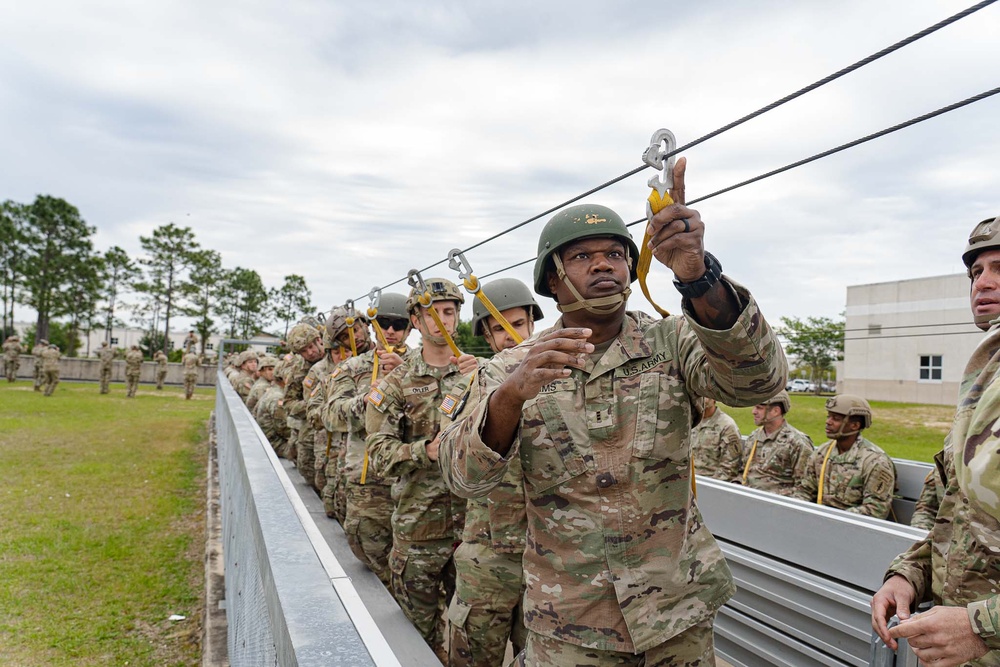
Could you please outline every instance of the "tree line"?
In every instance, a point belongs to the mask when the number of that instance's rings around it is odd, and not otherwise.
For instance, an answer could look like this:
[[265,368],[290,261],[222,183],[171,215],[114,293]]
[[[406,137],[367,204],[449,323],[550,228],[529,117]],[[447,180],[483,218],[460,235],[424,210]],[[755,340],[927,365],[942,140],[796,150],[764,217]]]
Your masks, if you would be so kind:
[[146,331],[147,354],[158,348],[167,352],[171,320],[181,316],[192,318],[204,354],[206,341],[211,334],[224,333],[227,337],[249,339],[268,326],[279,326],[286,336],[290,325],[306,313],[314,313],[311,293],[302,275],[288,274],[279,287],[267,288],[256,270],[241,267],[225,268],[219,252],[201,246],[191,228],[170,223],[155,228],[150,236],[139,236],[142,255],[133,258],[118,245],[98,252],[92,243],[96,228],[86,223],[77,208],[60,198],[39,194],[30,205],[7,200],[0,205],[0,299],[3,311],[0,340],[14,333],[15,305],[28,306],[37,313],[34,336],[48,339],[51,333],[64,334],[70,356],[75,355],[80,334],[102,329],[110,343],[112,328],[126,326],[125,313]]

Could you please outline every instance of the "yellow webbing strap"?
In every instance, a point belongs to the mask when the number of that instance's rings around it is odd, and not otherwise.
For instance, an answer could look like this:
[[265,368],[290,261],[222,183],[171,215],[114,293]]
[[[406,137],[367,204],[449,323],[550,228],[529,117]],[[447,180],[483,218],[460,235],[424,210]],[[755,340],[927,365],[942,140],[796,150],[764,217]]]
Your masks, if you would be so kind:
[[[648,246],[650,239],[648,233],[644,232],[643,238],[636,270],[642,292],[648,301],[661,316],[665,317],[669,315],[669,311],[661,307],[651,298],[647,283],[647,279],[652,259],[652,251]],[[648,200],[651,212],[650,218],[664,208],[673,204],[674,202],[670,195],[666,194],[661,198],[657,190],[653,188]]]
[[695,475],[694,459],[693,452],[691,456],[690,467],[691,491],[694,499],[697,499],[697,495]]
[[376,319],[378,311],[374,308],[369,308],[367,314],[376,332],[377,338],[381,343],[383,348],[390,352],[393,351],[392,347],[388,345],[385,335],[381,327],[378,323]]
[[743,485],[746,485],[749,469],[756,451],[758,440],[756,437],[753,443],[746,463],[744,469],[742,477],[742,481]]
[[446,329],[437,311],[433,306],[432,298],[429,292],[425,292],[424,295],[418,298],[419,303],[430,313],[440,333],[454,354],[456,358],[463,355],[452,337]]
[[348,326],[349,337],[351,346],[352,356],[357,356],[357,350],[356,341],[353,329],[355,318],[351,316],[346,318],[346,322]]
[[332,446],[332,432],[327,431],[327,436],[326,456],[328,460]]
[[828,461],[833,451],[837,446],[835,441],[830,443],[831,444],[824,458],[821,468],[820,477],[818,487],[817,504],[822,505],[824,489],[825,477]]
[[478,279],[474,275],[470,275],[470,277],[463,280],[464,287],[477,298],[478,298],[490,314],[507,332],[515,341],[519,345],[523,339],[489,299],[480,287]]

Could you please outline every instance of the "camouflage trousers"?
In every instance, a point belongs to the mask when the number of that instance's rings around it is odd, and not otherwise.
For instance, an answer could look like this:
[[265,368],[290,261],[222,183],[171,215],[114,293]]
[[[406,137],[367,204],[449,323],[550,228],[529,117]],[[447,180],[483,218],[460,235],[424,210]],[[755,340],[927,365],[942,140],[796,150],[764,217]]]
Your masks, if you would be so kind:
[[315,475],[315,456],[313,439],[314,437],[314,430],[311,426],[307,425],[300,430],[296,445],[296,465],[300,473],[308,485],[313,486]]
[[299,430],[294,428],[289,430],[289,436],[287,440],[282,443],[277,451],[279,456],[293,461],[297,461],[297,444],[299,437]]
[[34,383],[33,387],[34,391],[41,391],[43,383],[43,374],[41,360],[36,357],[35,359],[33,379]]
[[102,366],[100,369],[100,394],[108,394],[110,391],[110,384],[112,372],[112,368]]
[[390,584],[388,560],[392,545],[391,517],[394,509],[390,485],[377,482],[363,485],[347,480],[346,487],[346,517],[343,524],[349,546],[356,557],[372,571],[388,588]]
[[126,374],[127,396],[129,398],[135,397],[138,388],[139,382],[139,374]]
[[16,378],[16,374],[19,367],[20,361],[19,357],[10,358],[5,358],[5,371],[8,382],[15,382]]
[[162,390],[167,373],[167,370],[158,370],[157,375],[156,390]]
[[44,396],[51,396],[59,382],[59,370],[53,371],[43,371]]
[[526,635],[520,603],[524,588],[523,583],[522,554],[498,554],[489,545],[473,543],[461,543],[454,554],[456,573],[456,591],[448,610],[450,667],[503,667],[508,638],[513,644],[515,655],[524,648]]
[[324,484],[321,494],[327,516],[335,519],[343,525],[346,521],[347,505],[346,479],[343,473],[344,457],[344,452],[332,447],[325,466]]
[[448,657],[444,646],[445,614],[449,600],[454,591],[455,572],[452,557],[455,547],[453,539],[420,542],[402,542],[395,539],[389,558],[391,591],[406,617],[414,626],[443,663],[447,664]]
[[525,649],[511,662],[511,667],[551,667],[557,665],[571,665],[575,667],[712,667],[716,666],[713,639],[714,616],[689,628],[678,635],[657,646],[638,654],[587,648],[536,633],[529,630]]
[[325,488],[327,480],[327,468],[329,457],[328,451],[332,448],[332,435],[324,429],[317,429],[314,435],[314,441],[313,452],[314,450],[315,470],[314,477],[310,484],[320,493],[321,497]]
[[185,397],[186,399],[190,399],[193,395],[195,388],[197,380],[197,375],[185,375],[184,379]]

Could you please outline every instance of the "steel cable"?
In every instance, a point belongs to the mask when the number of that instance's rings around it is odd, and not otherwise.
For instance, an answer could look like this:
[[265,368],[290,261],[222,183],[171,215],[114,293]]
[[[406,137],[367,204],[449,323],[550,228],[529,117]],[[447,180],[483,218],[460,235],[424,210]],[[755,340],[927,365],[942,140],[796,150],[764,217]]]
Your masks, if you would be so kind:
[[[802,96],[923,38],[996,2],[996,0],[983,0],[974,5],[825,77],[732,122],[698,138],[662,156],[665,159],[689,149]],[[467,253],[579,200],[606,188],[647,169],[649,165],[643,164],[542,212],[503,230],[466,248],[462,252]],[[421,273],[430,270],[448,260],[444,258],[421,269]],[[406,278],[400,278],[381,287],[383,290],[402,282]],[[729,190],[723,190],[694,201],[700,201]],[[365,294],[355,298],[359,301],[369,295]],[[731,187],[734,189],[750,182],[747,182]],[[502,271],[527,262],[522,262]],[[485,277],[499,272],[481,276]],[[794,165],[785,168],[791,169]]]

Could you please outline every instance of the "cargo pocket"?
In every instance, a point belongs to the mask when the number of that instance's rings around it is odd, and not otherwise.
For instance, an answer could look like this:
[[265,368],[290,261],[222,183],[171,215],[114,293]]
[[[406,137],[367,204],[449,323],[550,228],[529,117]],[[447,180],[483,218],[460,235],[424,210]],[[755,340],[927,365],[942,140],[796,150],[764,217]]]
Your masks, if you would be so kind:
[[449,605],[447,616],[449,627],[449,663],[451,667],[464,667],[472,665],[472,654],[467,622],[471,607],[459,599],[456,594]]

